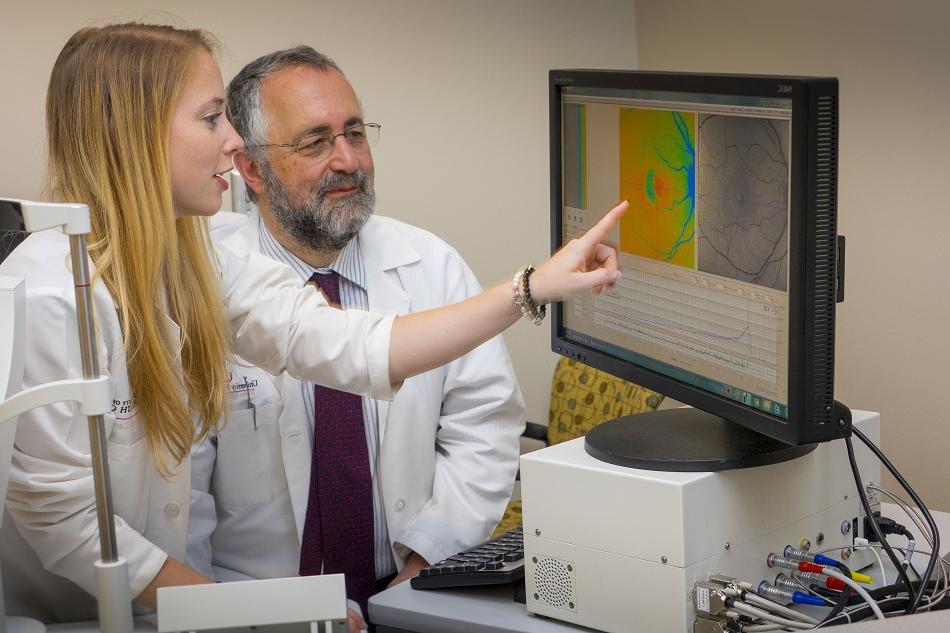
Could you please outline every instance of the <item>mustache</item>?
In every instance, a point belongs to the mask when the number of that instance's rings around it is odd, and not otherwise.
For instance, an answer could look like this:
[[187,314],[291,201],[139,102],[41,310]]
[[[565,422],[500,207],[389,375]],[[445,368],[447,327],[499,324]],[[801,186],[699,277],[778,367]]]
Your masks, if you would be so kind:
[[355,188],[364,194],[367,190],[368,179],[362,170],[358,169],[351,173],[340,172],[332,171],[325,176],[314,193],[318,199],[323,199],[330,190],[341,188]]
[[[269,200],[270,208],[279,227],[296,242],[317,250],[340,250],[355,236],[372,214],[375,201],[375,194],[371,178],[360,169],[350,173],[330,171],[321,180],[302,190],[296,200],[291,200],[289,193],[271,169],[263,169],[264,188]],[[353,193],[337,200],[330,201],[326,197],[330,190],[339,188],[356,189]]]

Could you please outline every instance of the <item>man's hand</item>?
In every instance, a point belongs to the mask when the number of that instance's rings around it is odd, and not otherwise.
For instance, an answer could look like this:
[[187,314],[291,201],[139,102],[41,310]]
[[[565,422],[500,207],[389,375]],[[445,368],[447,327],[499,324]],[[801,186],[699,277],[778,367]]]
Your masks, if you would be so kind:
[[389,584],[387,588],[390,588],[399,584],[416,576],[422,568],[426,567],[430,564],[417,553],[412,552],[409,557],[403,569]]
[[367,624],[361,615],[351,608],[348,608],[348,625],[349,633],[359,633],[367,629]]

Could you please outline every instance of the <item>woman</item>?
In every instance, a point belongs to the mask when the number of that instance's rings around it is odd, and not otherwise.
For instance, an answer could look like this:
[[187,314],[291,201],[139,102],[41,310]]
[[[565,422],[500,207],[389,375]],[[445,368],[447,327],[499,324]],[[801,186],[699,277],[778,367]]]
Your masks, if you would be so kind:
[[[403,379],[453,360],[513,324],[523,311],[513,300],[526,301],[528,315],[537,316],[538,306],[613,283],[619,275],[613,250],[599,243],[626,206],[616,207],[591,233],[572,243],[516,286],[502,284],[458,305],[401,317],[332,309],[312,288],[301,288],[292,271],[260,255],[239,255],[209,247],[205,218],[219,210],[225,175],[241,142],[224,115],[224,90],[209,34],[163,26],[128,24],[80,30],[68,41],[53,67],[47,102],[50,188],[54,199],[89,204],[92,222],[89,246],[95,273],[94,299],[100,333],[100,366],[112,379],[114,409],[106,420],[119,552],[128,560],[132,595],[143,605],[154,606],[157,587],[210,581],[183,564],[188,520],[188,454],[193,442],[207,435],[224,411],[228,360],[233,349],[255,365],[346,390],[389,399]],[[72,404],[57,404],[20,417],[7,504],[19,532],[32,545],[44,567],[94,593],[93,563],[99,556],[86,421]],[[65,236],[49,231],[30,236],[0,267],[1,273],[25,277],[28,291],[27,365],[23,386],[79,374],[78,345],[73,339],[75,313]]]

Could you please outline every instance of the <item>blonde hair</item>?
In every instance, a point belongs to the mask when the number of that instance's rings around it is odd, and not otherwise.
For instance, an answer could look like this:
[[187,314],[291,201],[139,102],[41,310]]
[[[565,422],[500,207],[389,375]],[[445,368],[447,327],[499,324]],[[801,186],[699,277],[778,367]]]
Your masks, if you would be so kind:
[[[231,337],[211,252],[206,219],[174,216],[169,169],[169,132],[173,110],[201,51],[214,52],[215,44],[211,35],[201,30],[182,30],[170,26],[129,23],[80,30],[70,38],[58,57],[51,75],[47,100],[49,194],[56,200],[88,204],[91,216],[90,253],[97,277],[102,279],[115,300],[122,327],[130,386],[145,432],[153,464],[166,477],[171,471],[169,456],[177,464],[188,455],[194,440],[203,438],[218,421],[224,409]],[[163,320],[164,309],[182,329],[181,366],[177,361],[177,341],[169,340]]]

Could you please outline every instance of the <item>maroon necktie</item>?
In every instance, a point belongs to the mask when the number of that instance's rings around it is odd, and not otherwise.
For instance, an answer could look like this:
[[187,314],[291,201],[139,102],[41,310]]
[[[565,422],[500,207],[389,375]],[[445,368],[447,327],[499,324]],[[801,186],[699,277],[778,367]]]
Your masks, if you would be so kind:
[[[368,598],[375,592],[375,579],[372,481],[364,428],[362,397],[315,384],[314,395],[314,435],[309,497],[301,545],[300,575],[317,575],[323,573],[345,573],[347,596],[360,604],[365,618]],[[340,304],[339,275],[335,272],[325,274],[315,273],[311,278],[324,292],[330,302]]]

